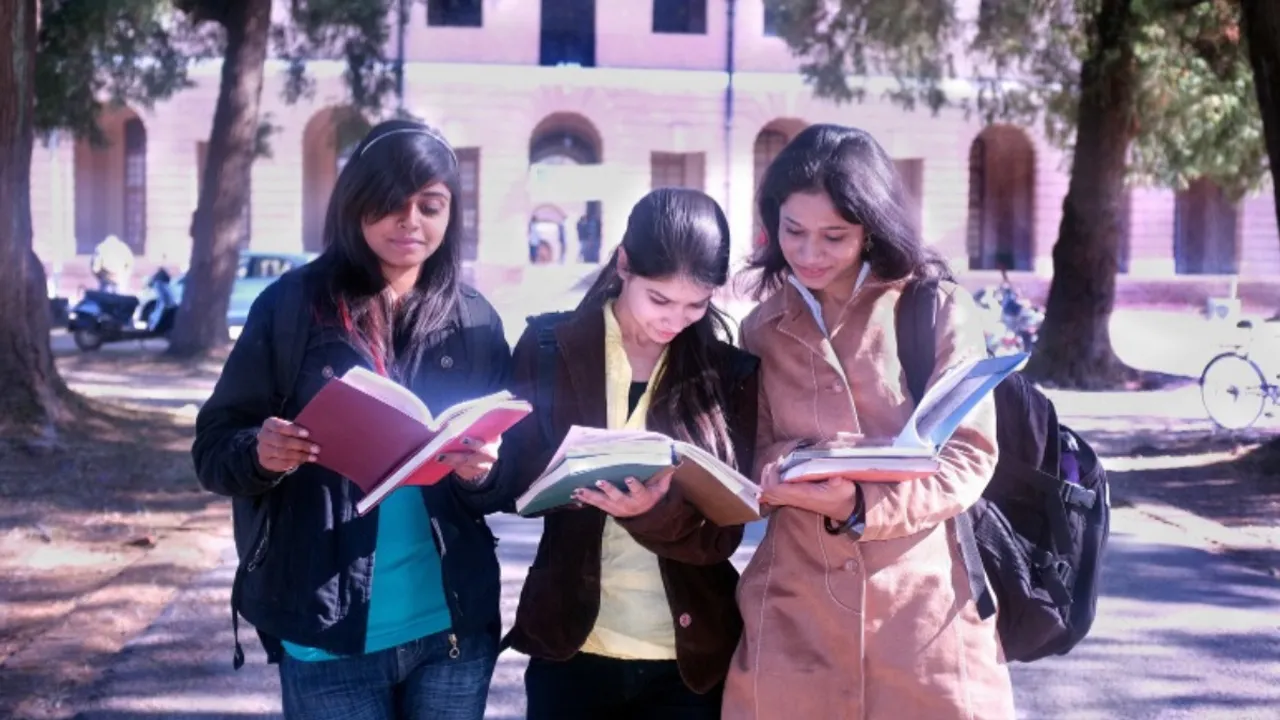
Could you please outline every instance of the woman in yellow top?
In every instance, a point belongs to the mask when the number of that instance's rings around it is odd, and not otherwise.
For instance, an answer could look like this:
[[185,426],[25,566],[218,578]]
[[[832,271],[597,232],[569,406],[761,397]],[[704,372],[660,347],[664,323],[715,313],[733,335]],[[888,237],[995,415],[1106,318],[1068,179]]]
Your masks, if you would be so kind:
[[[605,484],[578,496],[583,508],[550,513],[522,594],[509,644],[532,658],[525,678],[530,720],[589,718],[719,718],[722,682],[742,627],[733,596],[738,574],[728,560],[741,542],[743,527],[719,527],[706,520],[664,476],[643,484],[632,480],[626,493]],[[756,359],[731,345],[725,317],[712,305],[712,294],[729,280],[730,242],[727,221],[719,206],[704,193],[685,189],[656,189],[633,208],[623,242],[575,312],[533,318],[514,351],[514,392],[535,402],[535,412],[506,436],[496,472],[514,498],[534,481],[571,426],[655,430],[695,444],[744,469],[751,468],[758,392]],[[551,392],[539,388],[540,338],[554,337],[554,367],[542,365]]]

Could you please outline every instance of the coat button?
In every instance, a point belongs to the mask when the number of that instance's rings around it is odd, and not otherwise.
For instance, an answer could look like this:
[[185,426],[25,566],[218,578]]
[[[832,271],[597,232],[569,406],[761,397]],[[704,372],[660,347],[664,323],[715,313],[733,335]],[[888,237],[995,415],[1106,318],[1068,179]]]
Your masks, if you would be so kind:
[[332,366],[326,365],[322,368],[321,373],[322,377],[329,379],[334,376],[334,372]]
[[440,360],[440,364],[441,368],[445,369],[449,369],[453,366],[454,362],[451,356],[447,355],[443,355]]
[[678,622],[682,628],[687,628],[691,625],[692,621],[690,614],[684,613],[679,616]]
[[857,562],[851,559],[844,562],[844,569],[849,572],[853,572],[857,570],[858,566]]

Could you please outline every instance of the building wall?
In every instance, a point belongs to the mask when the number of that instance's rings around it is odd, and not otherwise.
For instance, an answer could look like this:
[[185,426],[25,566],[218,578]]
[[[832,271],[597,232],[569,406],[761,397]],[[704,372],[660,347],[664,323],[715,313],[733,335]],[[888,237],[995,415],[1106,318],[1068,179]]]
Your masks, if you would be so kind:
[[[726,141],[723,115],[726,78],[723,67],[726,0],[708,0],[708,33],[684,36],[652,34],[651,3],[630,3],[626,12],[597,13],[597,68],[537,66],[540,2],[484,0],[484,28],[428,28],[423,3],[413,3],[407,31],[406,108],[441,129],[456,147],[477,149],[479,164],[478,215],[480,265],[515,267],[528,263],[528,219],[549,191],[572,195],[581,186],[594,197],[563,198],[565,212],[579,213],[584,199],[602,200],[605,252],[621,238],[630,206],[652,187],[652,153],[692,153],[701,155],[703,188],[724,206],[731,220],[737,258],[745,257],[753,240],[754,144],[765,127],[800,128],[806,123],[835,122],[869,130],[896,160],[920,160],[920,222],[923,235],[959,269],[968,268],[969,151],[982,126],[958,112],[906,111],[878,100],[842,105],[814,99],[781,39],[763,36],[763,0],[737,0],[735,23],[738,73],[734,77],[734,118]],[[316,123],[343,106],[345,92],[340,61],[314,61],[308,66],[316,88],[313,96],[290,106],[281,99],[285,67],[272,61],[263,93],[264,117],[277,126],[270,156],[254,163],[251,247],[292,252],[304,248],[304,235],[316,236],[317,223],[303,218],[324,205],[334,175],[332,150],[316,150]],[[219,65],[211,62],[192,69],[194,86],[150,110],[137,110],[147,128],[147,257],[182,264],[189,255],[189,222],[198,198],[198,146],[208,138],[216,99]],[[50,261],[74,253],[73,228],[77,204],[95,197],[100,187],[74,182],[74,144],[64,141],[53,147],[37,146],[33,167],[33,206],[38,250]],[[1068,158],[1033,131],[1025,132],[1033,152],[1032,272],[1048,276],[1068,182]],[[1130,275],[1159,278],[1173,274],[1173,192],[1135,187],[1129,203]],[[600,139],[602,164],[585,168],[529,170],[531,133],[544,119],[557,114],[580,115]],[[1240,208],[1239,235],[1242,275],[1280,275],[1280,247],[1270,191],[1247,198]],[[577,217],[568,217],[570,235]],[[564,179],[552,184],[537,177]]]

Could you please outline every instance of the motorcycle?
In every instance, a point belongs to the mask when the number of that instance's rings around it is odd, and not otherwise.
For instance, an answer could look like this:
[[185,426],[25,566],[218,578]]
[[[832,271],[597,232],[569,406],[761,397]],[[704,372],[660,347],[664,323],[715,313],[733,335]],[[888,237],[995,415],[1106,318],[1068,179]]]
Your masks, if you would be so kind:
[[86,290],[71,312],[67,327],[79,349],[84,352],[97,351],[103,344],[124,341],[166,337],[173,326],[177,305],[170,290],[171,276],[162,267],[146,282],[150,297],[145,299],[135,296],[97,290]]
[[1009,279],[1006,271],[1002,271],[1002,280],[999,286],[980,289],[974,296],[979,307],[989,313],[989,321],[986,336],[989,354],[996,355],[1029,352],[1034,347],[1044,316],[1043,310],[1035,306],[1015,289]]

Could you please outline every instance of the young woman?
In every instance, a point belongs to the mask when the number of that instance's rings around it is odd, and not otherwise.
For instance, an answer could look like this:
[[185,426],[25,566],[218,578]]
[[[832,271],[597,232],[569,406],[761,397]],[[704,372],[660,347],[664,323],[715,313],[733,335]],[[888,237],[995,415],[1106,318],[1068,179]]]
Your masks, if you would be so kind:
[[[565,720],[614,717],[670,720],[719,718],[722,680],[742,628],[733,598],[738,574],[728,560],[740,543],[743,527],[718,527],[701,516],[665,475],[645,482],[630,481],[624,493],[607,484],[579,495],[582,507],[547,514],[543,534],[522,592],[509,644],[532,657],[525,676],[529,720]],[[631,212],[623,242],[575,312],[554,326],[554,367],[547,376],[550,394],[539,394],[539,328],[548,318],[535,318],[517,345],[514,362],[516,392],[535,401],[535,413],[507,434],[499,467],[502,480],[517,495],[535,480],[572,425],[611,429],[655,430],[693,443],[742,468],[751,468],[756,418],[757,360],[727,343],[727,323],[712,303],[712,294],[729,279],[730,243],[726,216],[709,196],[689,189],[659,189],[644,197]],[[551,437],[545,436],[538,415],[548,412]]]
[[[308,441],[306,429],[289,422],[327,381],[360,364],[413,390],[433,411],[498,390],[506,384],[511,359],[498,316],[482,297],[459,282],[462,229],[456,156],[437,132],[416,122],[394,121],[378,125],[362,140],[339,176],[325,217],[325,252],[309,265],[289,273],[267,288],[255,303],[213,393],[199,414],[193,455],[202,486],[234,498],[241,562],[234,588],[232,606],[258,629],[271,661],[279,661],[285,718],[482,719],[500,633],[498,564],[484,514],[501,508],[487,476],[496,449],[471,440],[473,451],[447,457],[455,472],[435,486],[400,488],[364,517],[354,512],[359,490],[343,478],[312,463],[326,451]],[[281,376],[297,379],[282,388]]]
[[997,720],[1014,717],[1009,676],[998,640],[995,618],[980,621],[948,520],[978,501],[996,463],[994,404],[988,399],[967,420],[941,452],[942,471],[927,479],[897,484],[859,482],[855,476],[816,483],[780,484],[776,461],[800,443],[889,439],[899,433],[913,409],[895,338],[895,305],[909,279],[941,278],[935,375],[954,363],[986,353],[981,322],[970,297],[951,282],[944,265],[922,245],[910,219],[907,200],[891,159],[865,131],[821,124],[802,131],[776,158],[762,180],[758,207],[768,239],[751,262],[760,275],[760,293],[772,293],[743,322],[743,345],[761,356],[762,387],[756,460],[770,513],[765,537],[744,573],[737,596],[746,627],[726,682],[724,717],[762,719],[819,717],[969,719]]

